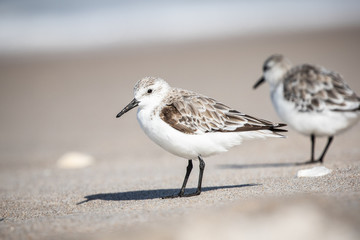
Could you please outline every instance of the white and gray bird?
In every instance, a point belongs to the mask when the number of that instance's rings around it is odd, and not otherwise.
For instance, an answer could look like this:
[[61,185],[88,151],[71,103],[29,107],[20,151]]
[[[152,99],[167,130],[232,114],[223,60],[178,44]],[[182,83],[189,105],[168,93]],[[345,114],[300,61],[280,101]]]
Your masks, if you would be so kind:
[[[350,128],[359,120],[360,112],[360,99],[352,89],[346,84],[341,75],[337,73],[324,68],[308,64],[293,66],[289,60],[283,56],[277,54],[269,57],[263,64],[263,75],[253,87],[254,89],[266,81],[270,86],[270,92],[273,105],[281,119],[291,127],[303,135],[310,136],[311,140],[311,158],[307,163],[323,162],[326,153],[335,135],[339,134]],[[316,161],[314,155],[315,137],[328,137],[328,141],[322,153]]]
[[[287,131],[281,128],[286,124],[279,124],[247,115],[231,108],[211,98],[198,94],[194,92],[172,87],[165,81],[159,78],[147,77],[138,81],[134,88],[134,98],[117,116],[117,118],[133,108],[138,106],[137,117],[139,124],[148,137],[164,149],[177,156],[188,159],[188,164],[186,174],[180,192],[172,197],[179,197],[199,195],[201,192],[202,179],[205,163],[202,158],[220,153],[225,152],[232,147],[238,145],[245,139],[273,137],[283,137],[278,133]],[[193,166],[191,162],[199,158],[199,163],[200,170],[197,189],[195,193],[188,194],[184,194],[186,184]]]

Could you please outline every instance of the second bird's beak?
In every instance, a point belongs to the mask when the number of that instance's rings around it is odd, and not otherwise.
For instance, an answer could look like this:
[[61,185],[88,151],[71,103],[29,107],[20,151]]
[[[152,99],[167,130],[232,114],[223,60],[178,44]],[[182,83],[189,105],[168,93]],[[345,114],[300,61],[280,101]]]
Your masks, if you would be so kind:
[[254,84],[253,89],[255,89],[263,83],[265,82],[265,78],[263,76]]
[[139,102],[139,100],[138,102],[135,98],[122,110],[121,111],[121,112],[117,114],[116,118],[119,118],[120,117],[127,112],[132,109],[138,106]]

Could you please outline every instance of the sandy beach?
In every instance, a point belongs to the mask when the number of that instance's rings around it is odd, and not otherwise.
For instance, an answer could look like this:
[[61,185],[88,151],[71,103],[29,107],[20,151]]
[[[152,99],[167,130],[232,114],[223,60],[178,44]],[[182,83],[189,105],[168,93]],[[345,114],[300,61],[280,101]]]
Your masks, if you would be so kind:
[[[360,94],[359,68],[360,64],[360,28],[353,28],[245,36],[206,41],[124,48],[104,49],[90,52],[0,57],[0,239],[220,239],[287,239],[360,239],[360,207],[360,124],[335,138],[323,165],[332,171],[328,176],[313,178],[297,178],[297,171],[314,166],[298,166],[294,163],[310,160],[310,139],[289,129],[286,139],[273,139],[248,141],[224,154],[204,159],[206,166],[203,183],[204,191],[199,197],[162,200],[163,196],[175,193],[181,186],[187,161],[166,152],[148,139],[137,123],[135,109],[118,120],[115,115],[133,99],[133,87],[136,81],[145,76],[160,76],[173,86],[192,90],[214,98],[242,112],[273,121],[281,121],[272,106],[269,94],[269,87],[264,85],[255,91],[252,86],[261,75],[262,62],[272,53],[282,53],[296,64],[308,62],[340,72],[353,90]],[[75,169],[64,169],[57,166],[58,159],[70,150],[90,154],[95,160],[89,167]],[[197,185],[198,163],[196,162],[187,189],[192,192]],[[323,148],[327,139],[318,139],[316,149],[318,155]]]

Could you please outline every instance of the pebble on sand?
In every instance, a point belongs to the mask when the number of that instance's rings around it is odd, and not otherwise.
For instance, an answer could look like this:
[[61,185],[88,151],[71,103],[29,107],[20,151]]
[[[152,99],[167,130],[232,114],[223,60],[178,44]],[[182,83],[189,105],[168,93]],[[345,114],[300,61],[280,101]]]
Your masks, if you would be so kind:
[[57,163],[57,167],[63,169],[76,169],[88,167],[94,163],[94,158],[90,155],[85,153],[77,152],[67,152],[58,159]]
[[297,174],[297,177],[319,177],[324,176],[332,172],[332,170],[327,168],[323,166],[319,166],[315,167],[308,169],[299,170]]

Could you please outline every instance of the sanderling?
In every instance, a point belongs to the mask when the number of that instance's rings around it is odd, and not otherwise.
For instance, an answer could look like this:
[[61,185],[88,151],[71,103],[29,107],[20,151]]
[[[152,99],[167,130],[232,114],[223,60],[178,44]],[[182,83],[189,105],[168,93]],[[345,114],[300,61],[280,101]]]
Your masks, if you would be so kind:
[[[271,55],[265,62],[263,66],[263,75],[260,79],[253,87],[256,88],[265,81],[269,82],[272,102],[279,116],[295,130],[311,138],[311,159],[306,163],[323,162],[324,157],[335,135],[339,134],[352,126],[359,120],[360,112],[360,99],[355,93],[344,81],[340,74],[315,65],[305,64],[293,67],[290,61],[282,55]],[[328,137],[328,141],[320,157],[315,161],[314,154],[315,137]]]
[[[185,177],[180,192],[176,195],[169,197],[182,197],[199,195],[201,192],[202,179],[205,166],[204,157],[227,151],[230,148],[241,143],[242,139],[273,137],[284,137],[278,133],[288,131],[280,128],[286,124],[277,124],[266,120],[260,119],[244,114],[225,105],[211,98],[189,91],[177,88],[170,87],[168,83],[159,78],[150,77],[146,77],[136,83],[134,90],[134,98],[117,116],[117,118],[133,108],[139,106],[137,113],[137,118],[141,127],[148,137],[163,148],[169,152],[180,157],[188,159],[188,164]],[[187,182],[193,166],[191,161],[198,158],[200,170],[198,181],[198,186],[196,192],[185,195],[184,193]]]

